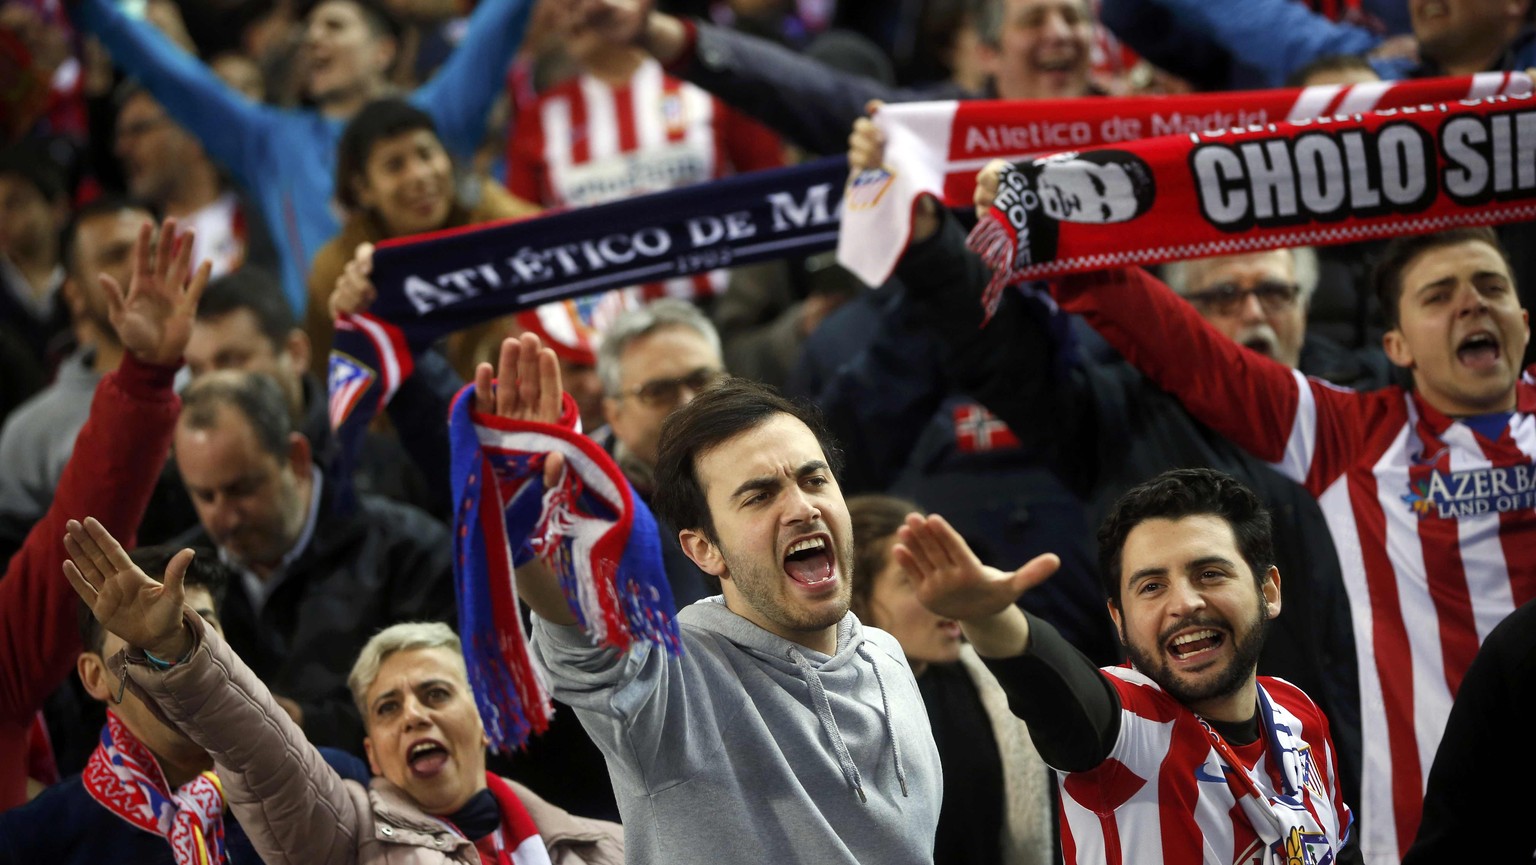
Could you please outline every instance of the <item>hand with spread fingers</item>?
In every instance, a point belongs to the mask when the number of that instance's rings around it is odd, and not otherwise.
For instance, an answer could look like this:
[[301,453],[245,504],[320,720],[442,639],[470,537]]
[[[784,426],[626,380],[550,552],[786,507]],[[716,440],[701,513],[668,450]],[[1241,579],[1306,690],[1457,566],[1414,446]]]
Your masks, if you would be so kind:
[[[557,357],[536,334],[526,333],[503,341],[494,380],[491,364],[482,362],[477,368],[474,385],[475,411],[510,419],[552,423],[559,422],[563,407],[562,385]],[[555,576],[545,563],[536,558],[518,567],[517,589],[524,602],[538,615],[550,622],[567,625],[577,623]],[[564,455],[551,451],[545,461],[543,479],[547,488],[557,484],[564,469]]]
[[108,303],[110,321],[124,347],[145,363],[172,366],[179,364],[190,335],[198,303],[211,273],[211,262],[205,261],[193,269],[191,261],[194,233],[190,230],[178,235],[176,219],[168,218],[163,223],[158,241],[152,250],[153,224],[147,222],[142,226],[132,252],[132,275],[126,291],[113,277],[102,273],[99,277]]
[[913,576],[919,600],[933,612],[961,621],[984,618],[1006,609],[1022,594],[1050,577],[1061,563],[1053,553],[1039,556],[1010,574],[980,561],[960,534],[941,516],[911,514],[897,533],[898,542],[893,549],[894,558]]
[[181,550],[167,565],[163,584],[150,577],[133,563],[121,544],[94,518],[89,517],[83,522],[69,520],[64,543],[70,558],[63,565],[65,576],[102,626],[128,643],[166,661],[183,658],[192,643],[192,636],[183,626],[183,579],[195,553],[190,549]]

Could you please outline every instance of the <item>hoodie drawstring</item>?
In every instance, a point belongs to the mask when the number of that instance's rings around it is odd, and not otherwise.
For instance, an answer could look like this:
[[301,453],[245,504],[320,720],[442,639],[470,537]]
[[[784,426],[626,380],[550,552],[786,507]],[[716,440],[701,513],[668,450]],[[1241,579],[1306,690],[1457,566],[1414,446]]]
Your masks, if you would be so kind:
[[[792,648],[788,650],[788,657],[795,663],[811,690],[815,711],[832,744],[846,781],[864,803],[868,801],[862,786],[861,775],[846,746],[837,725],[818,672],[798,650]],[[904,797],[909,796],[909,790],[891,715],[888,694],[878,666],[870,653],[861,644],[856,651],[873,669],[882,702],[882,718],[887,736],[891,744],[896,774]]]
[[832,743],[844,775],[845,779],[858,795],[862,803],[867,802],[867,797],[862,787],[861,776],[848,751],[835,721],[824,687],[816,670],[798,650],[792,648],[787,651],[790,659],[794,661],[811,689],[815,711]]
[[882,700],[882,713],[887,735],[890,739],[894,762],[895,771],[904,797],[909,795],[907,782],[899,748],[899,741],[894,730],[888,695],[879,667],[874,658],[861,643],[857,650],[858,654],[866,660],[873,669]]

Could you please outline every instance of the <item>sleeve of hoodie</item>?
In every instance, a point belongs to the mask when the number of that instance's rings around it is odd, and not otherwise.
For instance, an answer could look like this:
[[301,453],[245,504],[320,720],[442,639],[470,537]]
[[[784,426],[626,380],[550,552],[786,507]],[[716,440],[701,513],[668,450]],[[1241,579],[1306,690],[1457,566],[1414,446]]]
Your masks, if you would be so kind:
[[764,39],[689,19],[690,46],[667,71],[709,92],[803,148],[818,155],[846,154],[848,137],[854,120],[863,115],[867,101],[904,102],[948,97],[884,85],[872,79],[842,71]]
[[1030,642],[1023,655],[1002,659],[983,659],[1007,694],[1011,711],[1028,724],[1029,734],[1043,760],[1054,768],[1069,772],[1090,770],[1104,761],[1111,752],[1119,733],[1121,704],[1117,692],[1089,659],[1064,639],[1053,626],[1026,611],[1030,629]]
[[740,699],[736,693],[711,694],[707,688],[684,693],[682,661],[649,643],[639,642],[626,651],[596,647],[580,627],[552,624],[533,614],[532,618],[532,659],[544,670],[553,698],[572,707],[582,714],[582,725],[604,753],[616,786],[647,790],[659,789],[687,777],[689,762],[678,755],[696,754],[705,743],[698,741],[699,729],[689,722],[690,717],[727,717],[729,713],[689,704],[690,698],[705,700]]

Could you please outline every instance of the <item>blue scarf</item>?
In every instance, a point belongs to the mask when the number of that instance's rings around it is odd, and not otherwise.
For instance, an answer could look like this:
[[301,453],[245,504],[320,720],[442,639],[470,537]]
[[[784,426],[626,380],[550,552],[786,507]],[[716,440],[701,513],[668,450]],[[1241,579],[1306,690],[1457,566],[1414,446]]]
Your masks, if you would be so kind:
[[[546,729],[551,711],[547,689],[531,662],[515,590],[515,568],[537,555],[556,572],[571,612],[597,644],[625,650],[637,639],[659,644],[674,655],[681,651],[673,598],[664,570],[658,532],[653,517],[605,451],[577,430],[578,414],[572,397],[564,394],[564,411],[558,424],[511,420],[474,411],[473,385],[468,385],[455,398],[449,419],[454,511],[454,565],[460,630],[469,678],[492,746],[506,751],[523,746],[530,734]],[[553,489],[544,487],[545,458],[554,451],[565,456],[565,469]]]

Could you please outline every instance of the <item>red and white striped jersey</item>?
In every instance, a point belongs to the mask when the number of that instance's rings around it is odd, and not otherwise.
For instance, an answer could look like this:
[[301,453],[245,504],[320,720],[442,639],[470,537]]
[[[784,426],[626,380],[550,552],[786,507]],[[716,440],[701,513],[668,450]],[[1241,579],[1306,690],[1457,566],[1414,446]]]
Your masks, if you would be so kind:
[[[507,182],[514,195],[550,207],[579,207],[692,185],[736,173],[783,165],[780,142],[769,130],[737,113],[703,90],[665,74],[657,61],[645,60],[625,86],[615,87],[586,73],[550,89],[517,116],[509,147]],[[724,288],[726,273],[716,271],[642,287],[640,300],[671,296],[695,299],[713,295]]]
[[1360,685],[1363,752],[1360,812],[1362,851],[1368,863],[1398,863],[1417,832],[1426,777],[1462,676],[1489,631],[1536,591],[1536,366],[1517,384],[1517,407],[1506,430],[1493,441],[1396,386],[1362,394],[1304,376],[1220,336],[1190,306],[1142,270],[1061,280],[1056,293],[1065,310],[1081,313],[1128,359],[1203,422],[1302,484],[1319,500],[1338,554],[1351,608]]
[[[1198,717],[1143,674],[1126,666],[1101,669],[1118,694],[1122,705],[1120,731],[1110,755],[1093,770],[1060,774],[1062,850],[1066,862],[1136,865],[1147,863],[1203,863],[1207,865],[1265,865],[1276,861],[1321,862],[1342,848],[1352,817],[1339,792],[1336,757],[1325,716],[1303,692],[1283,680],[1260,676],[1262,733],[1258,741],[1246,746],[1222,745],[1233,761],[1225,758]],[[1273,841],[1281,838],[1298,857],[1280,860],[1270,852]]]

